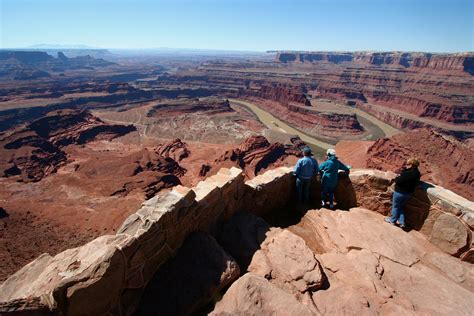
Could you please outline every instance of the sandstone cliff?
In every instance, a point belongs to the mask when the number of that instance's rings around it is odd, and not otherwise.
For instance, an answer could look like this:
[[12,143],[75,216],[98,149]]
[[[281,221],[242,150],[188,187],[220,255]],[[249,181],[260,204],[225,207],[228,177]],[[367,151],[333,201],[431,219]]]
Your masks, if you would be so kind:
[[391,66],[399,66],[407,68],[411,67],[418,68],[423,68],[437,70],[444,70],[464,72],[468,74],[474,74],[474,55],[470,53],[444,54],[398,52],[278,52],[276,58],[278,61],[286,63],[291,62],[309,63],[322,62],[326,62],[338,64],[341,63],[350,63],[370,65]]

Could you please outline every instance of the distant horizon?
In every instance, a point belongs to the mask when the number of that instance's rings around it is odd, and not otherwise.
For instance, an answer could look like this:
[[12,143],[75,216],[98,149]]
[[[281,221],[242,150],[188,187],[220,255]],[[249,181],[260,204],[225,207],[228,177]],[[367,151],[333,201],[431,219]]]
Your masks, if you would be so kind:
[[394,50],[297,50],[291,49],[279,50],[281,49],[273,50],[267,50],[263,51],[251,50],[222,49],[208,48],[173,47],[148,47],[128,48],[106,47],[95,47],[84,45],[67,45],[53,44],[55,45],[47,46],[35,47],[36,45],[25,47],[0,47],[0,50],[18,50],[22,51],[33,50],[102,50],[121,51],[119,50],[128,51],[151,51],[155,50],[186,51],[204,51],[227,52],[256,53],[265,54],[269,54],[282,52],[303,53],[316,53],[320,52],[343,53],[367,52],[380,53],[398,52],[403,53],[418,53],[441,54],[457,54],[470,53],[474,54],[474,51],[460,51],[444,52],[422,51]]
[[262,0],[155,0],[94,0],[41,0],[0,0],[0,48],[28,48],[40,44],[67,46],[82,45],[99,49],[133,50],[166,48],[175,49],[258,52],[275,51],[366,51],[385,52],[390,51],[446,53],[474,52],[474,6],[472,0],[285,0],[278,1]]

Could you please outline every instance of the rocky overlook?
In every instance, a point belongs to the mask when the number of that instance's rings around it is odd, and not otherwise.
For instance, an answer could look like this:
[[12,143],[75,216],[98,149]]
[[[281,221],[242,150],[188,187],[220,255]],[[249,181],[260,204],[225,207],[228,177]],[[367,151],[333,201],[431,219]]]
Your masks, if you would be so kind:
[[[0,309],[3,313],[84,314],[147,314],[157,312],[188,314],[205,311],[215,315],[242,313],[247,314],[276,314],[331,315],[335,313],[361,314],[418,313],[469,315],[473,308],[474,288],[472,236],[473,204],[445,189],[424,183],[418,190],[409,205],[413,230],[408,233],[384,222],[379,212],[386,214],[394,174],[370,170],[354,170],[349,178],[340,180],[337,191],[338,211],[311,209],[301,218],[297,217],[292,201],[294,181],[290,167],[271,170],[246,182],[241,170],[234,168],[221,170],[192,188],[177,186],[171,191],[161,193],[144,203],[140,209],[126,220],[115,235],[102,236],[83,246],[65,251],[55,256],[44,254],[16,273],[0,286]],[[221,291],[225,292],[221,300],[214,305],[211,300]],[[317,203],[319,187],[315,181],[313,188],[314,198]],[[277,225],[283,218],[286,225]]]

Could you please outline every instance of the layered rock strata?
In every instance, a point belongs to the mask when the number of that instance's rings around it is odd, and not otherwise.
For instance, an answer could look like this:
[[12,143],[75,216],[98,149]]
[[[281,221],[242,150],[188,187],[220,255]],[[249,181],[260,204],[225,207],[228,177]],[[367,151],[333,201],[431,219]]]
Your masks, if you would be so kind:
[[137,130],[131,125],[127,126],[121,125],[110,125],[105,123],[87,112],[69,111],[50,112],[46,117],[36,120],[29,124],[0,134],[0,175],[5,177],[20,175],[23,182],[38,181],[48,175],[57,171],[58,167],[65,164],[67,157],[62,148],[71,144],[81,145],[94,140],[111,140]]

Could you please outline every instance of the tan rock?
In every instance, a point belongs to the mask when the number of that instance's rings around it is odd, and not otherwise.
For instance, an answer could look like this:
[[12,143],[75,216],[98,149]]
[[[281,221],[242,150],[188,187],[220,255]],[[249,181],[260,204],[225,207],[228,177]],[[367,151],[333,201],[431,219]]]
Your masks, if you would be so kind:
[[307,246],[302,238],[287,230],[276,229],[272,229],[263,243],[260,250],[256,252],[247,270],[263,277],[267,277],[271,282],[286,290],[291,293],[298,295],[307,291],[313,291],[321,288],[324,281],[324,275],[321,270],[320,264],[316,259],[313,253]]
[[469,238],[470,238],[468,229],[466,227],[456,216],[446,213],[439,216],[435,223],[431,234],[430,241],[444,251],[452,255],[460,255],[463,249],[467,248],[470,242]]
[[385,270],[383,277],[383,282],[397,291],[398,295],[403,297],[410,302],[417,313],[431,315],[452,315],[453,313],[457,315],[471,315],[474,308],[474,293],[462,287],[443,275],[429,268],[422,264],[417,264],[411,267],[402,266],[392,261],[381,257],[381,262]]
[[335,285],[325,291],[318,291],[313,295],[313,299],[319,312],[323,315],[378,315],[374,310],[370,308],[370,303],[364,295],[364,293],[350,287],[341,285],[339,286]]
[[409,315],[413,314],[446,315],[454,313],[468,316],[474,307],[473,270],[472,266],[442,252],[430,243],[419,233],[415,231],[408,233],[384,222],[383,217],[373,212],[356,207],[348,212],[321,210],[308,212],[299,224],[288,228],[304,239],[312,250],[321,254],[316,255],[323,268],[328,280],[328,287],[312,293],[312,298],[319,312],[323,314],[376,314]]
[[296,300],[292,295],[285,292],[262,277],[255,275],[251,273],[247,273],[236,281],[232,285],[221,300],[217,304],[214,310],[210,315],[302,315],[314,315],[309,308]]
[[[118,303],[126,272],[126,263],[123,256],[118,249],[132,240],[127,236],[122,234],[113,236],[108,235],[100,237],[81,247],[67,250],[53,257],[46,254],[41,256],[37,259],[17,272],[0,286],[0,310],[2,312],[4,303],[11,311],[11,306],[8,302],[16,301],[21,302],[36,301],[58,313],[76,315],[104,314],[110,310]],[[19,306],[20,310],[28,309],[28,306]]]
[[461,261],[458,259],[447,254],[439,252],[430,252],[423,258],[422,262],[426,265],[433,269],[437,269],[441,271],[445,276],[472,292],[474,292],[474,268],[471,264]]
[[[328,252],[334,251],[346,253],[353,249],[366,249],[372,252],[408,266],[412,265],[418,261],[426,252],[425,247],[412,247],[417,242],[413,236],[405,233],[397,227],[384,223],[383,218],[379,215],[371,211],[361,208],[353,208],[349,212],[343,211],[331,211],[326,209],[314,210],[307,212],[301,223],[289,229],[306,240],[308,238],[310,242],[308,244],[315,253]],[[400,237],[395,243],[394,236]],[[428,246],[428,242],[424,243]]]

